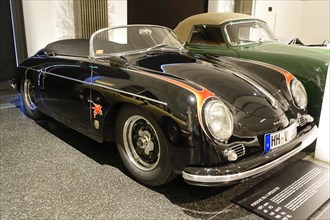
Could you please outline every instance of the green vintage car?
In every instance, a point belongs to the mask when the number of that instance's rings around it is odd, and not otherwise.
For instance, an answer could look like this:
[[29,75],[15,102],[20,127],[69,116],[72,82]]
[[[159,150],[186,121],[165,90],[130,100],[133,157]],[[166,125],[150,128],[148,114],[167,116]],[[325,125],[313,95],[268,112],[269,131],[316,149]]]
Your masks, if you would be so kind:
[[189,17],[178,24],[174,31],[180,40],[184,43],[186,48],[197,56],[206,56],[215,60],[220,60],[219,56],[227,56],[238,57],[265,62],[282,68],[294,74],[304,85],[308,94],[309,103],[308,107],[310,114],[315,117],[316,122],[318,122],[322,104],[322,100],[329,63],[329,50],[326,52],[304,47],[279,43],[264,21],[244,14],[234,13],[204,13]]

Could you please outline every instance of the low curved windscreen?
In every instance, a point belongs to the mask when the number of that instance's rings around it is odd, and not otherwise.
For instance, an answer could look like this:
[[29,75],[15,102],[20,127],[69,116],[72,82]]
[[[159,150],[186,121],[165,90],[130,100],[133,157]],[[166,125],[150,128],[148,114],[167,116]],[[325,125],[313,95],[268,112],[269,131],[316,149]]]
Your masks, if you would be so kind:
[[264,42],[271,41],[276,41],[276,39],[273,33],[271,32],[266,23],[260,22],[253,21],[249,22],[233,23],[226,26],[226,31],[228,38],[230,44],[235,46],[238,45],[242,45],[247,44]]
[[171,30],[167,28],[159,26],[139,25],[132,25],[128,26],[125,26],[103,29],[96,32],[92,35],[90,42],[90,57],[103,57],[134,53],[143,52],[154,49],[161,48],[178,49],[182,47],[181,43],[177,39]]

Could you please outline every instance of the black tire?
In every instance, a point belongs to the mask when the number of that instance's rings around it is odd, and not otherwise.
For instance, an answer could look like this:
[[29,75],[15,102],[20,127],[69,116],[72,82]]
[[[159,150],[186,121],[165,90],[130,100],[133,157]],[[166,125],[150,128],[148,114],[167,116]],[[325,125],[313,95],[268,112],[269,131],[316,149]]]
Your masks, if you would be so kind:
[[38,109],[35,103],[35,93],[33,89],[33,86],[30,80],[22,77],[20,87],[22,103],[23,103],[23,107],[25,115],[34,120],[41,119],[43,115]]
[[167,140],[161,129],[155,119],[150,115],[138,107],[130,106],[125,106],[120,111],[117,118],[116,129],[116,138],[118,150],[124,164],[127,169],[136,179],[144,184],[151,186],[158,186],[163,185],[174,179],[176,175],[174,174],[171,162],[171,155]]

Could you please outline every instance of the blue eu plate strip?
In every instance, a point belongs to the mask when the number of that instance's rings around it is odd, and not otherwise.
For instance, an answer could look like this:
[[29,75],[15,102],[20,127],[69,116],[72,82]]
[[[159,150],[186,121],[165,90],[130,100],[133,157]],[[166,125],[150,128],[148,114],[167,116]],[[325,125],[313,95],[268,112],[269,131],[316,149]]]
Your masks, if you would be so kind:
[[271,149],[271,134],[266,134],[264,137],[264,153],[263,153],[264,155],[270,151]]

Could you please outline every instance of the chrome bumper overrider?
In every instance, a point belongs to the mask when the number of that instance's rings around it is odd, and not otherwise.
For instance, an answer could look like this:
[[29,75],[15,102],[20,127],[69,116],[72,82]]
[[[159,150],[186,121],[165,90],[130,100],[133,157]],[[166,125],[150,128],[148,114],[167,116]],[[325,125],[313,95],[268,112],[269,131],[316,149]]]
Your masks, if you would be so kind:
[[9,81],[10,86],[15,90],[16,90],[16,85],[17,87],[15,80],[13,79]]
[[[309,146],[317,137],[317,133],[318,129],[316,125],[313,128],[295,140],[294,143],[298,146],[290,151],[281,156],[267,162],[262,165],[236,173],[216,175],[216,171],[220,169],[225,170],[226,166],[216,167],[193,167],[193,169],[186,168],[182,173],[183,177],[187,183],[194,185],[226,185],[238,182],[244,179],[255,176],[273,168],[296,154],[301,151],[305,148]],[[239,163],[236,164],[239,166]]]

